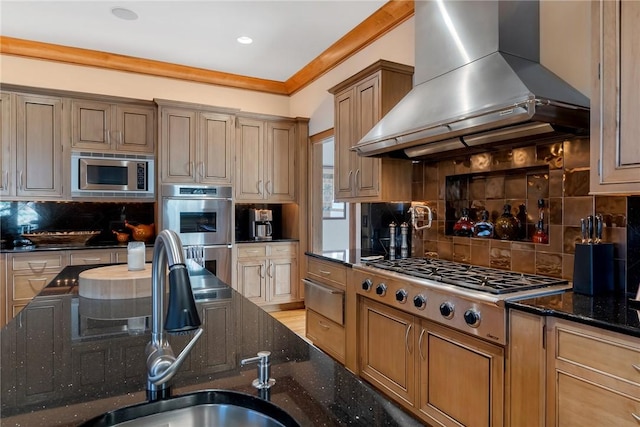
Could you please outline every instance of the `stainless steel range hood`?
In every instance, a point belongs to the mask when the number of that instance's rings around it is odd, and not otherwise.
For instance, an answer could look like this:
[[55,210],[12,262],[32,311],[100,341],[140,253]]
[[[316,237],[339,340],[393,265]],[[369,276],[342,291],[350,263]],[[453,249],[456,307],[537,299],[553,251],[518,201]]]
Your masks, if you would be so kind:
[[389,155],[412,158],[433,157],[452,150],[482,148],[562,134],[582,134],[589,131],[589,99],[539,63],[539,5],[537,1],[454,1],[435,0],[415,2],[416,59],[413,89],[377,124],[364,137],[353,149],[363,156]]

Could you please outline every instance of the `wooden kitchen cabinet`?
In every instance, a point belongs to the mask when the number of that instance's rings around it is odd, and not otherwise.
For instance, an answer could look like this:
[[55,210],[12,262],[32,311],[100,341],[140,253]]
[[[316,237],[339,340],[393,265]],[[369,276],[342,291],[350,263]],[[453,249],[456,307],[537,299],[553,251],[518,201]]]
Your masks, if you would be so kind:
[[415,336],[416,326],[414,316],[387,306],[366,298],[360,298],[359,316],[360,376],[380,389],[386,394],[407,407],[414,408],[416,400],[416,379]]
[[106,152],[114,151],[121,152],[148,153],[153,154],[155,149],[155,106],[151,105],[119,103],[114,103],[97,100],[89,100],[71,99],[71,145],[73,149]]
[[426,415],[428,421],[435,424],[474,427],[496,427],[503,426],[504,384],[504,353],[503,348],[426,320],[421,320],[415,333],[418,337],[416,356],[419,381],[417,390],[420,412]]
[[50,252],[12,253],[7,255],[6,314],[6,322],[10,321],[67,265],[67,252],[63,251],[52,251]]
[[313,257],[307,257],[307,264],[306,279],[315,283],[309,288],[310,294],[305,291],[306,325],[306,336],[318,347],[341,363],[345,364],[347,347],[346,338],[345,293],[347,286],[348,267],[342,264],[323,260]]
[[296,200],[296,187],[295,183],[297,150],[296,143],[296,122],[285,120],[262,120],[250,117],[239,117],[237,127],[236,156],[236,200],[248,201],[292,202]]
[[27,199],[58,200],[63,198],[65,189],[63,183],[66,178],[63,165],[63,135],[62,122],[63,100],[57,97],[3,92],[1,109],[2,165],[2,185],[0,194],[5,198],[23,200]]
[[0,196],[6,197],[11,195],[10,187],[11,183],[10,179],[13,175],[15,161],[13,155],[14,150],[12,143],[12,125],[13,121],[11,116],[12,112],[11,103],[11,94],[6,92],[0,92],[0,165],[1,169],[0,182]]
[[161,178],[162,183],[232,184],[232,176],[233,144],[235,132],[235,116],[225,110],[205,110],[201,107],[175,107],[176,103],[160,103],[160,147],[159,154]]
[[412,87],[413,67],[381,60],[329,90],[334,96],[335,119],[334,126],[335,143],[334,186],[336,201],[359,201],[366,202],[411,200],[411,162],[407,160],[387,158],[362,157],[350,150]]
[[640,3],[633,1],[602,1],[592,2],[592,71],[593,81],[591,93],[591,176],[590,189],[592,194],[640,194],[640,145],[637,138],[640,133],[640,122],[637,116],[640,109],[640,50],[637,42],[640,38]]
[[237,272],[237,284],[236,289],[247,298],[259,305],[271,305],[292,302],[297,299],[298,291],[297,243],[273,243],[240,244],[236,246]]
[[626,427],[637,426],[640,421],[640,343],[635,338],[589,326],[554,318],[550,322],[547,332],[547,426],[569,427],[590,425]]

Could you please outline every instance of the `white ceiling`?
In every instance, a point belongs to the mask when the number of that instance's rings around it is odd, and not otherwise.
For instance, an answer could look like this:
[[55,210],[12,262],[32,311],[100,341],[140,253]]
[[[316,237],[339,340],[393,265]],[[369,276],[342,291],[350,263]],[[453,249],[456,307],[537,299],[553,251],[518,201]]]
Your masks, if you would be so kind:
[[[4,36],[113,53],[265,79],[285,81],[382,6],[387,0],[297,0],[279,1],[269,0],[247,1],[242,0],[190,1],[141,0],[135,1],[40,1],[0,0],[0,34]],[[138,20],[124,20],[116,17],[110,12],[115,6],[133,10],[138,16]],[[241,45],[235,40],[240,36],[249,36],[255,41],[250,45]]]

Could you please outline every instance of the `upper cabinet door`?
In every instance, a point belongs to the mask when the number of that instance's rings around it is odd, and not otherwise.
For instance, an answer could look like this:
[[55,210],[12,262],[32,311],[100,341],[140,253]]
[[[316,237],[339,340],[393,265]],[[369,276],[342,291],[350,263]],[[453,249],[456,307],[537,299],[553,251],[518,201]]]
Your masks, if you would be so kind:
[[119,151],[147,153],[154,153],[155,141],[155,107],[149,107],[123,104],[115,106],[116,126],[110,133],[115,141],[115,149]]
[[12,185],[14,177],[13,158],[13,154],[15,150],[12,139],[11,100],[11,95],[8,93],[0,93],[0,168],[0,196],[10,196],[12,192]]
[[294,201],[296,196],[295,191],[296,159],[296,136],[295,129],[296,127],[294,122],[282,121],[284,122],[267,122],[267,140],[265,157],[266,159],[266,171],[265,183],[266,197],[271,201]]
[[264,121],[245,118],[238,118],[237,126],[236,159],[236,186],[235,191],[237,200],[263,200],[266,193],[265,189],[264,170]]
[[16,196],[62,196],[63,192],[62,177],[62,102],[60,98],[21,95],[16,98],[16,129],[17,183]]
[[189,183],[195,181],[196,153],[196,119],[197,115],[195,111],[173,108],[161,107],[161,166],[161,181],[164,183]]
[[61,130],[63,101],[59,98],[30,95],[21,95],[16,97],[16,150],[17,168],[16,196],[25,196],[61,197],[63,193],[62,172],[62,137]]
[[354,168],[353,161],[355,154],[349,150],[354,137],[353,125],[355,113],[355,107],[353,89],[348,90],[336,95],[335,100],[335,115],[334,132],[335,136],[334,177],[334,187],[335,199],[339,200],[351,197],[354,190],[353,184],[354,174]]
[[97,150],[102,151],[111,150],[113,147],[111,131],[112,125],[112,111],[111,104],[103,102],[73,100],[71,104],[71,144],[73,148]]
[[591,193],[596,194],[619,193],[640,193],[640,144],[637,139],[640,134],[640,121],[637,116],[640,109],[640,45],[638,41],[640,37],[640,2],[632,1],[602,1],[593,3],[592,14],[593,23],[592,34],[593,79],[591,110]]
[[202,112],[200,115],[200,130],[198,148],[199,155],[198,156],[197,173],[198,180],[203,183],[222,184],[231,184],[232,180],[233,139],[235,131],[234,124],[234,117],[230,115],[207,112]]
[[[380,77],[378,73],[369,78],[355,87],[356,105],[356,131],[354,145],[380,120]],[[379,174],[380,160],[369,157],[356,156],[357,162],[355,180],[358,196],[377,196],[379,193]]]

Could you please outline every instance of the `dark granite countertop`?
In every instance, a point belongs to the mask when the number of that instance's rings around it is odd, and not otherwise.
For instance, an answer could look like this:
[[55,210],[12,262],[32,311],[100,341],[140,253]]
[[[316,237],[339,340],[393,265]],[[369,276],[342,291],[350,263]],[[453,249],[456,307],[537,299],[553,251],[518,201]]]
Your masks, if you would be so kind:
[[275,238],[271,240],[236,240],[236,244],[257,243],[268,243],[287,242],[298,242],[299,240],[300,239],[286,238]]
[[[77,286],[49,286],[1,331],[0,385],[2,426],[75,426],[102,413],[146,401],[146,381],[144,349],[151,335],[140,321],[150,314],[150,298],[113,301],[91,300],[92,304],[77,295]],[[226,290],[213,299],[197,302],[206,330],[173,380],[173,396],[205,389],[226,389],[257,395],[251,384],[257,373],[255,364],[240,368],[238,360],[254,356],[261,350],[271,351],[271,376],[277,381],[271,390],[271,401],[288,412],[303,426],[418,426],[422,424],[322,352],[296,335],[266,312],[224,284],[212,282],[212,286]],[[169,337],[176,355],[186,342],[185,336]],[[102,322],[123,322],[128,326],[115,331],[109,326],[100,334]],[[96,266],[74,266],[65,268],[59,275],[77,275],[82,269]]]
[[385,255],[370,250],[356,249],[347,249],[345,250],[338,250],[318,252],[305,252],[305,255],[321,259],[346,265],[350,267],[361,262],[362,257],[379,256],[383,256]]
[[553,316],[613,331],[640,338],[640,302],[633,302],[623,296],[586,296],[569,291],[564,293],[516,301],[506,301],[506,307],[517,309],[544,316]]

